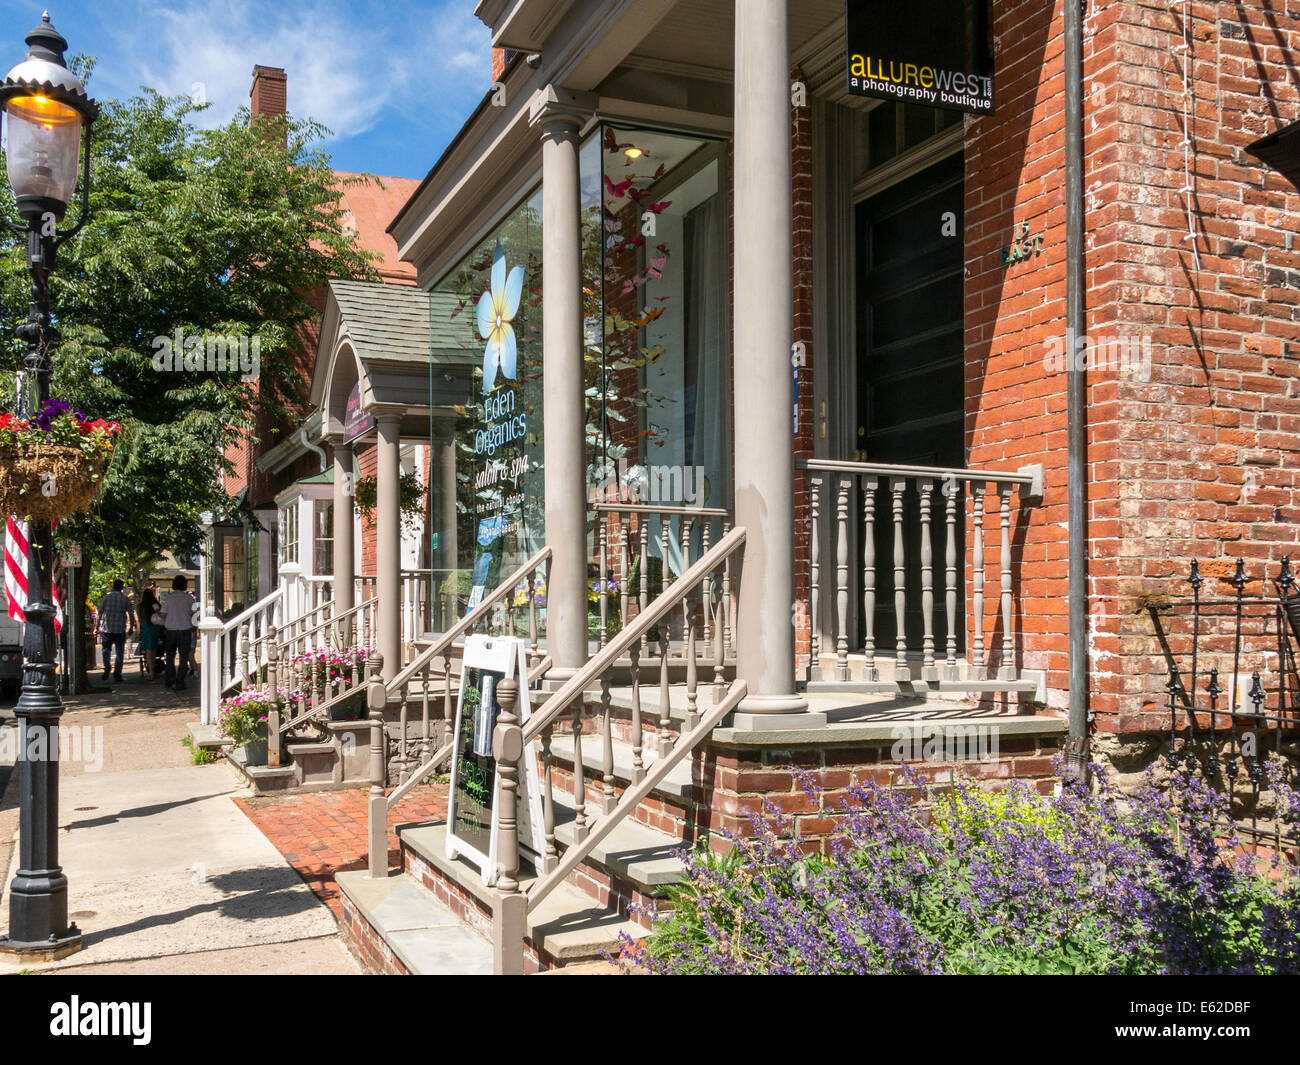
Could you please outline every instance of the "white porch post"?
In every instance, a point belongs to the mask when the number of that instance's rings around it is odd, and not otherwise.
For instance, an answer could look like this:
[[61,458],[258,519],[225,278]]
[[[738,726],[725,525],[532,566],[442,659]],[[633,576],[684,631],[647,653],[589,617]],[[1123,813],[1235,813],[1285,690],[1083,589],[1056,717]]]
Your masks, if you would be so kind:
[[390,681],[402,667],[401,623],[402,619],[400,505],[400,415],[397,411],[377,411],[378,451],[376,518],[376,585],[378,620],[377,650],[383,657],[382,678]]
[[547,577],[547,650],[554,662],[548,680],[565,680],[584,664],[587,658],[586,495],[579,155],[578,138],[580,123],[594,111],[594,97],[549,86],[537,92],[530,105],[530,125],[541,130],[543,146],[543,282],[544,477],[546,540],[553,552]]
[[793,265],[789,49],[787,0],[735,0],[734,161],[734,331],[735,489],[736,524],[747,530],[740,584],[737,670],[749,689],[734,720],[738,728],[816,727],[825,724],[825,715],[808,713],[806,700],[795,691],[795,629],[792,622],[794,601],[792,407]]
[[350,610],[354,605],[353,492],[353,450],[351,445],[336,441],[333,445],[334,465],[333,478],[333,595],[336,616]]

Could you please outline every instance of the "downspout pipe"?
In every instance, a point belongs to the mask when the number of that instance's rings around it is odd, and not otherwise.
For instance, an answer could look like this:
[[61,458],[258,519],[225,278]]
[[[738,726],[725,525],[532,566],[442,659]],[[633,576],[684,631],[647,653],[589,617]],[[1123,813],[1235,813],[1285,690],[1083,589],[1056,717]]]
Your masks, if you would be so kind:
[[1066,776],[1077,781],[1086,781],[1088,760],[1089,690],[1087,563],[1088,554],[1087,493],[1087,401],[1085,361],[1077,356],[1086,349],[1085,256],[1084,238],[1083,87],[1082,26],[1086,0],[1063,0],[1064,128],[1066,236],[1067,445],[1068,539],[1069,732],[1066,748]]

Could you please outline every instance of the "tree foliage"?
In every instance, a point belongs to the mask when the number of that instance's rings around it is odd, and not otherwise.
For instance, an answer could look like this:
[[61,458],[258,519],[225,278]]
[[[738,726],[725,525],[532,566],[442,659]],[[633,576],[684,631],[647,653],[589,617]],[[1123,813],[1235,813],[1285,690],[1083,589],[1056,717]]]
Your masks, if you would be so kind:
[[[201,130],[195,120],[203,105],[147,90],[127,101],[104,101],[92,141],[92,217],[82,232],[62,247],[50,286],[51,307],[62,339],[53,349],[52,395],[73,403],[89,415],[117,420],[125,427],[96,510],[59,530],[100,558],[115,558],[131,570],[147,568],[167,552],[190,553],[198,546],[200,515],[230,506],[220,480],[226,446],[236,439],[250,439],[259,409],[278,417],[301,404],[303,382],[294,365],[302,326],[317,314],[311,296],[330,276],[376,279],[371,253],[360,249],[337,198],[345,184],[375,179],[338,177],[320,143],[328,131],[309,120],[262,118],[250,129],[246,110],[218,129]],[[26,316],[28,281],[21,242],[7,235],[0,246],[0,368],[5,376],[3,406],[14,396],[13,372],[21,368],[24,351],[13,330]],[[258,376],[247,382],[237,370],[157,369],[158,338],[175,338],[178,330],[185,338],[243,337],[258,356]],[[14,217],[7,187],[0,207]],[[73,204],[64,225],[75,222],[79,208]]]

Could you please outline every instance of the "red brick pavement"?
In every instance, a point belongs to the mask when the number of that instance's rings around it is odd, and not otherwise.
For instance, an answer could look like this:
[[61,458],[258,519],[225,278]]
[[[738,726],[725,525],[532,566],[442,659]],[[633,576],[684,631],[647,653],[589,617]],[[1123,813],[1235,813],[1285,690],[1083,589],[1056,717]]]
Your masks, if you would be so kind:
[[[336,872],[366,867],[367,789],[360,789],[235,800],[338,919],[341,906],[335,876]],[[388,859],[391,868],[399,862],[398,842],[392,830],[394,825],[441,819],[446,815],[447,784],[435,784],[416,788],[389,812]]]

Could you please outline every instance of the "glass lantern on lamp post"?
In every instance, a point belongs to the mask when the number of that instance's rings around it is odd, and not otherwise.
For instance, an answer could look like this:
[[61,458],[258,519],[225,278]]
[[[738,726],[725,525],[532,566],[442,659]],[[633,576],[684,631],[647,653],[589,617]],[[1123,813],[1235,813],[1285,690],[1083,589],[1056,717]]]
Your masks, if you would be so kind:
[[[26,243],[26,260],[31,280],[27,319],[16,331],[27,347],[16,399],[18,417],[33,417],[49,399],[50,349],[59,337],[51,322],[47,285],[58,247],[84,225],[89,217],[89,137],[99,108],[63,60],[68,41],[52,26],[48,12],[25,38],[29,53],[0,83],[0,101],[6,137],[6,169],[21,224],[3,218],[5,226]],[[20,725],[18,766],[21,807],[18,871],[10,886],[9,938],[0,940],[0,954],[49,961],[81,949],[81,932],[68,922],[67,881],[58,862],[59,721],[63,711],[55,680],[55,610],[52,585],[53,533],[49,520],[35,520],[29,528],[22,689],[14,711]],[[61,233],[58,229],[78,183],[79,161],[82,165],[80,214],[76,224]]]

